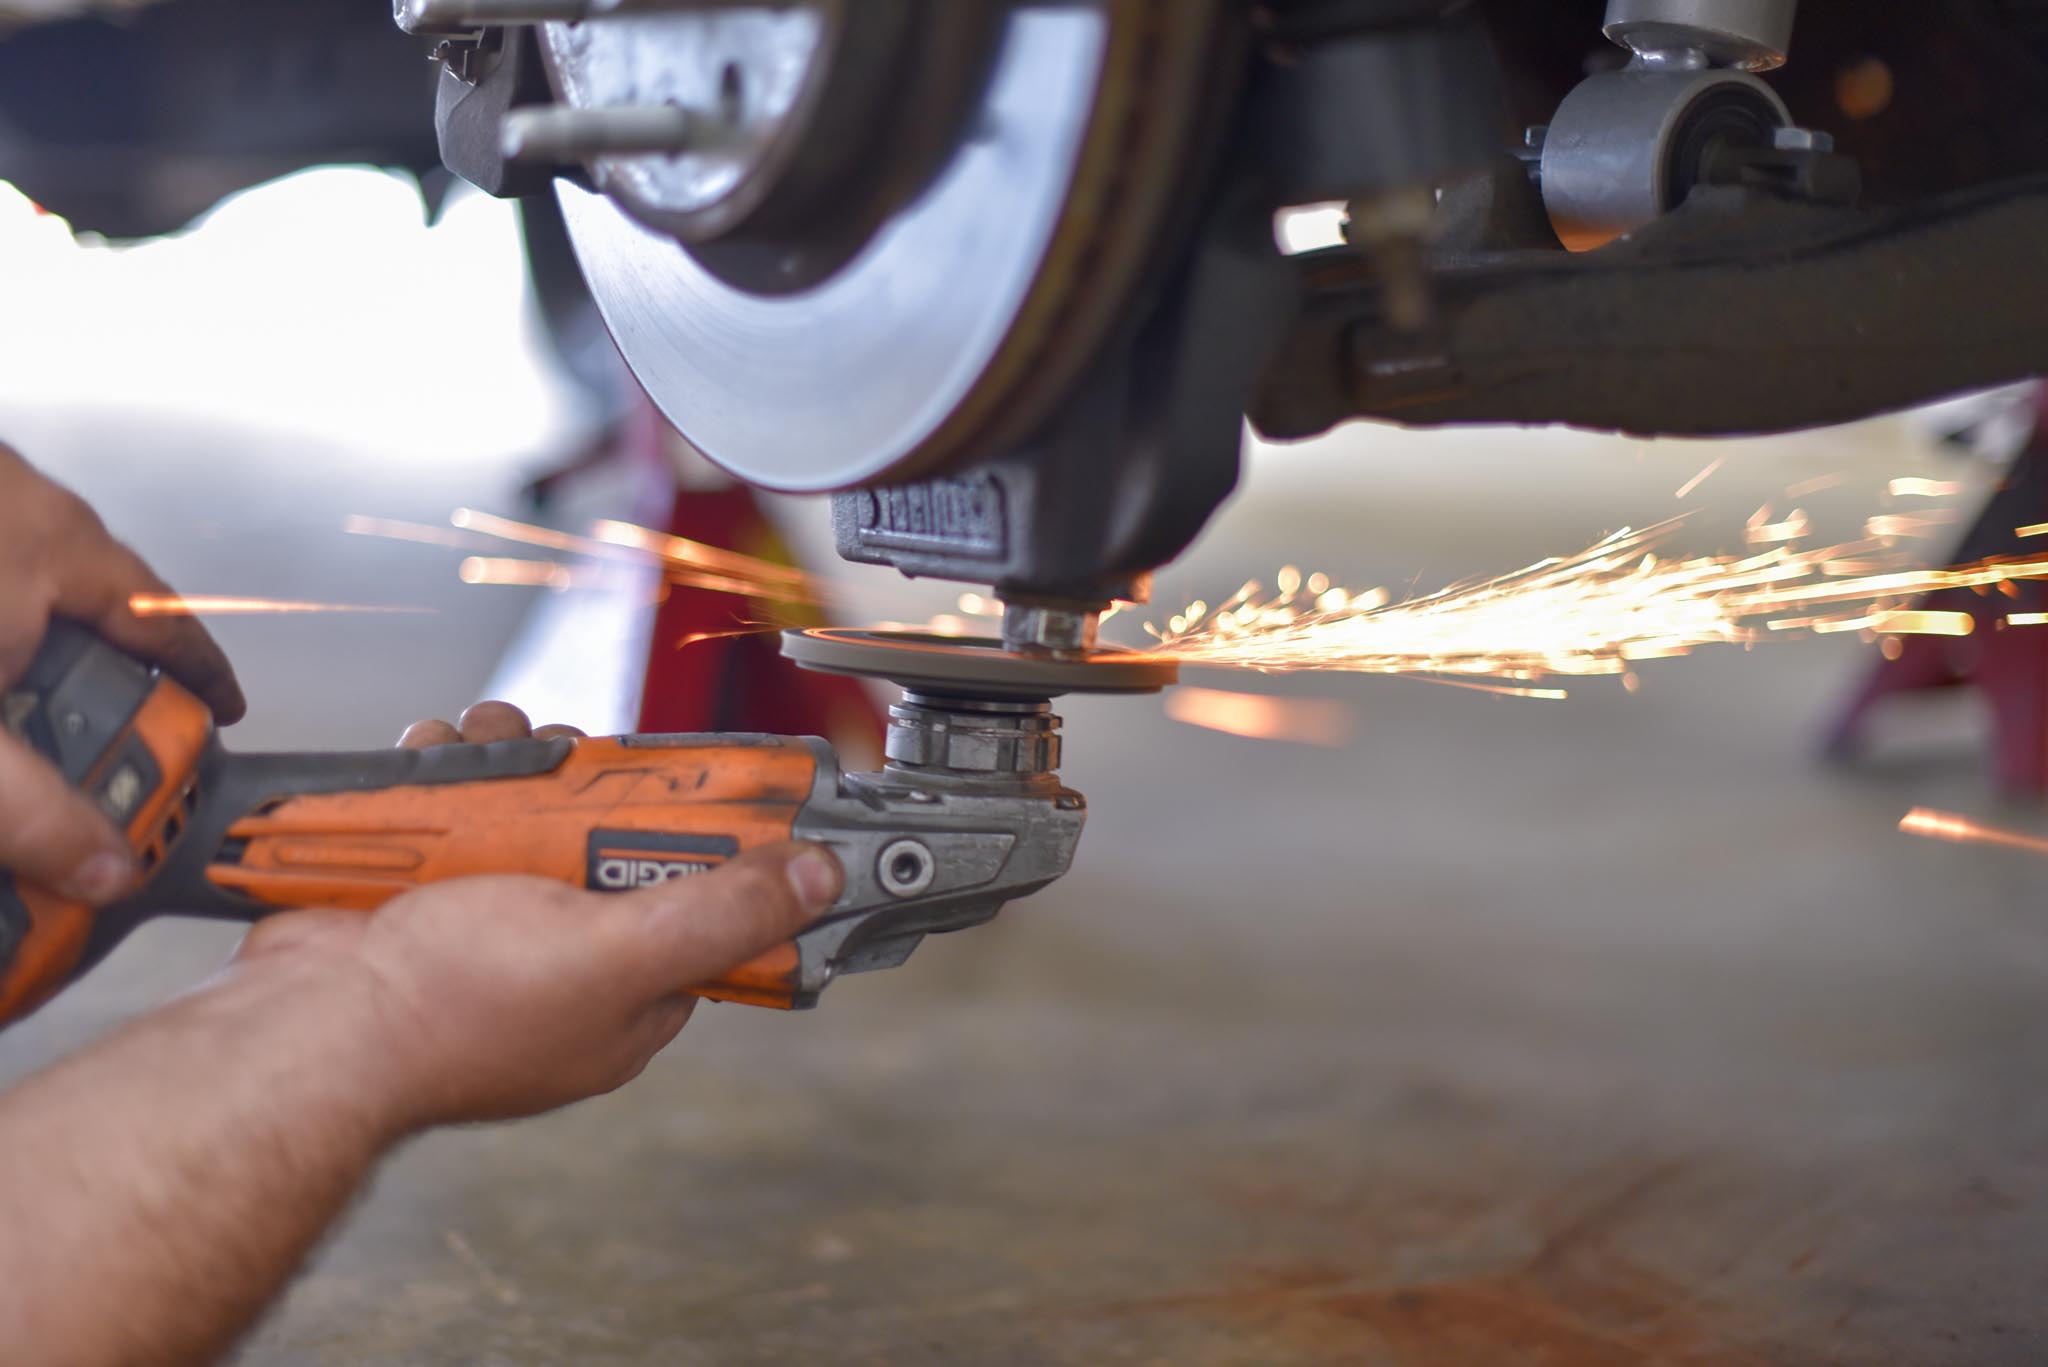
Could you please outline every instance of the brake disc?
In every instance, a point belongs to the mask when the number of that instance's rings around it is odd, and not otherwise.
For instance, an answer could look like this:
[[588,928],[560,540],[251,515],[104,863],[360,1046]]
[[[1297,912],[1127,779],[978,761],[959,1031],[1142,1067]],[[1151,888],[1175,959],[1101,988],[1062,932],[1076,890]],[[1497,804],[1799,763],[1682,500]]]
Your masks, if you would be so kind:
[[[941,23],[981,25],[987,42],[964,52],[926,44],[916,68],[881,77],[885,98],[961,67],[977,78],[926,169],[891,143],[866,170],[872,183],[917,182],[873,221],[828,222],[855,194],[822,192],[870,114],[888,10],[820,3],[771,13],[642,15],[544,27],[542,44],[559,99],[572,106],[725,101],[730,154],[606,158],[591,165],[593,189],[563,183],[559,193],[572,240],[598,305],[635,376],[680,432],[709,459],[753,484],[809,493],[910,477],[1029,434],[1131,305],[1185,178],[1199,163],[1200,111],[1213,102],[1218,0],[1105,0],[987,7],[940,0],[934,9],[905,11],[888,43],[900,53]],[[781,191],[807,174],[810,198]],[[773,78],[750,78],[749,50]]]

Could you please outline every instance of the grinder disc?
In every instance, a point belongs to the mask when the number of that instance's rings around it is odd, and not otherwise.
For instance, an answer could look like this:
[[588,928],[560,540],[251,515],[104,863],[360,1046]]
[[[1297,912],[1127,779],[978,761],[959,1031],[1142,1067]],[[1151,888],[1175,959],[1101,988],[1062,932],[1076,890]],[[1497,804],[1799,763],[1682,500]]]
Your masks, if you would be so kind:
[[1157,692],[1178,680],[1177,663],[1116,647],[1105,647],[1071,658],[1031,655],[1010,651],[997,639],[953,637],[924,632],[818,628],[785,630],[780,653],[806,668],[839,674],[886,679],[912,692],[964,695],[995,700],[1041,700],[1070,693],[1136,694]]

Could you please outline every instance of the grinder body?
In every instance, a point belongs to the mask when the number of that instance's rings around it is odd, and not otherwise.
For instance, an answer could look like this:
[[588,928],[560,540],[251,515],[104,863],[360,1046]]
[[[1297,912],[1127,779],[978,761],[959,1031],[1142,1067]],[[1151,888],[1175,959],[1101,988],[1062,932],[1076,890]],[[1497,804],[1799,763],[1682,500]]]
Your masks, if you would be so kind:
[[0,1021],[26,1012],[98,960],[135,926],[155,914],[180,914],[243,921],[301,906],[370,911],[405,891],[444,879],[486,874],[530,874],[605,893],[700,874],[750,848],[796,838],[831,846],[848,873],[842,896],[813,927],[710,984],[677,984],[703,996],[782,1008],[810,1006],[835,973],[900,964],[924,934],[977,924],[1066,871],[1080,834],[1085,804],[1051,777],[985,784],[941,774],[843,774],[830,744],[816,738],[715,734],[512,741],[358,753],[237,755],[221,747],[205,706],[175,682],[117,652],[82,628],[57,622],[23,681],[6,696],[7,723],[97,801],[139,856],[144,880],[135,894],[98,912],[0,873]]

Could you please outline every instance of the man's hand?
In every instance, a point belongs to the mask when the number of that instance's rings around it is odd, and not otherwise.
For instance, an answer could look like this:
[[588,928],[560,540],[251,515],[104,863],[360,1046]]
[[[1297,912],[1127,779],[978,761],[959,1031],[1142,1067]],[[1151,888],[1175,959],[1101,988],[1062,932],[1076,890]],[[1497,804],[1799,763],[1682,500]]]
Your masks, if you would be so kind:
[[[837,898],[844,878],[834,857],[821,847],[789,844],[752,852],[707,875],[620,895],[587,892],[550,880],[514,876],[457,880],[408,893],[375,912],[299,911],[261,921],[245,941],[233,972],[311,974],[359,987],[400,1128],[531,1115],[629,1082],[684,1025],[696,1000],[683,989],[712,979],[793,935]],[[456,724],[427,720],[408,727],[399,744],[408,747],[582,735],[572,726],[533,727],[522,710],[489,700],[469,708]]]
[[[0,445],[0,694],[21,676],[36,653],[52,615],[77,619],[129,653],[161,665],[209,704],[222,725],[240,719],[246,707],[229,662],[206,630],[190,617],[138,617],[130,608],[131,597],[172,592],[133,551],[115,540],[83,500],[39,475],[12,451]],[[101,905],[128,890],[134,875],[134,860],[123,840],[89,800],[15,737],[0,729],[0,867],[74,899]]]
[[336,1026],[360,1031],[379,1057],[393,1125],[401,1132],[435,1124],[500,1119],[533,1114],[614,1089],[632,1079],[685,1025],[696,999],[684,989],[711,980],[797,933],[838,897],[843,875],[833,855],[818,846],[790,844],[753,851],[708,874],[623,894],[595,894],[546,879],[512,876],[462,879],[408,893],[374,913],[298,912],[265,920],[250,934],[230,974],[318,975],[355,989],[357,1018]]
[[524,712],[516,706],[502,701],[488,700],[473,705],[464,712],[456,725],[440,720],[426,720],[414,723],[403,732],[398,742],[401,748],[422,749],[446,744],[465,743],[473,744],[531,738],[546,740],[564,737],[582,737],[585,733],[573,726],[554,724],[533,728]]

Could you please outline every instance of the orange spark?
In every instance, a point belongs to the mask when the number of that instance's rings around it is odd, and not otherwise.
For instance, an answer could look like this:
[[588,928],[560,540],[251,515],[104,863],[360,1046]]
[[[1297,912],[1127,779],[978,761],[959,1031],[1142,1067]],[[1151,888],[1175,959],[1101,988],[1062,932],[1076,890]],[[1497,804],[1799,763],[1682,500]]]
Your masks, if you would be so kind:
[[1982,844],[2016,849],[2038,854],[2048,854],[2048,839],[2020,832],[1988,825],[1960,815],[1916,806],[1899,822],[1899,829],[1906,833],[1958,843]]
[[481,535],[471,535],[441,527],[402,520],[361,515],[351,515],[344,520],[343,529],[346,534],[378,537],[467,550],[486,549],[493,544],[492,539]]
[[2048,613],[2041,612],[2009,613],[2005,619],[2007,624],[2013,626],[2033,626],[2048,625]]
[[2016,528],[2016,535],[2023,538],[2048,534],[2048,523],[2022,525]]
[[1332,747],[1347,744],[1352,732],[1351,711],[1345,704],[1332,700],[1287,698],[1184,686],[1166,695],[1165,711],[1173,720],[1235,736]]
[[557,561],[502,557],[471,556],[464,559],[458,569],[458,576],[465,584],[543,587],[559,591],[590,584],[589,575],[578,575],[571,566]]
[[1784,491],[1787,498],[1798,498],[1837,487],[1846,482],[1847,474],[1837,472],[1819,476],[1788,486]]
[[457,508],[450,516],[450,524],[457,528],[476,531],[504,540],[516,541],[548,549],[569,552],[584,550],[588,543],[586,539],[552,529],[529,524],[467,508]]
[[1914,477],[1892,478],[1887,487],[1887,493],[1893,497],[1950,497],[1962,494],[1965,487],[1961,482],[1936,480]]
[[702,631],[685,634],[676,641],[674,648],[679,650],[694,645],[715,640],[732,639],[778,631],[782,628],[771,626],[748,626],[718,631]]
[[1869,629],[1882,633],[1898,635],[1936,635],[1957,637],[1968,636],[1974,631],[1974,619],[1969,613],[1949,611],[1923,611],[1895,610],[1874,615],[1869,622]]
[[[957,603],[959,614],[969,617],[1003,617],[1005,610],[1004,604],[999,598],[970,591],[960,594]],[[1110,614],[1105,611],[1104,619]]]
[[1803,510],[1794,509],[1787,519],[1776,523],[1753,520],[1745,531],[1746,539],[1752,544],[1767,544],[1800,540],[1807,536],[1811,529],[1810,520]]
[[1686,498],[1724,466],[1726,457],[1719,457],[1710,462],[1675,491],[1674,498],[1681,501]]
[[226,596],[159,594],[139,594],[130,596],[129,609],[139,617],[196,616],[331,613],[429,613],[434,609],[414,606],[343,604]]
[[[1565,689],[1522,687],[1478,683],[1451,679],[1433,678],[1428,681],[1446,686],[1507,697],[1543,700],[1566,700],[1569,695]],[[1625,687],[1628,679],[1635,677],[1622,670],[1601,672],[1623,672]]]
[[1869,536],[1882,538],[1914,537],[1929,535],[1956,522],[1954,512],[1940,511],[1920,514],[1883,514],[1866,519],[1865,530]]

